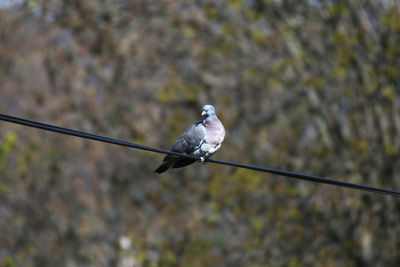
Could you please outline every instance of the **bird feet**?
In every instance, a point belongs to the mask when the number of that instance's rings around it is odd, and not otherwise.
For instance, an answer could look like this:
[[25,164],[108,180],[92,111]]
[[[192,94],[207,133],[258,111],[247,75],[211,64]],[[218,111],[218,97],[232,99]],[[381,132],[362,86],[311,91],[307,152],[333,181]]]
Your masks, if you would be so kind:
[[209,158],[201,157],[200,156],[200,161],[204,164],[206,164],[208,159]]

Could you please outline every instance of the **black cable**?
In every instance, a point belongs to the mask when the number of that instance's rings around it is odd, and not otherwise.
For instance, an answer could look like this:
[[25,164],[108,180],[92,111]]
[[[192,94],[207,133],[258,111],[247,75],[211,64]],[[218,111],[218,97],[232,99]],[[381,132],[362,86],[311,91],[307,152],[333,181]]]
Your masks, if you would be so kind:
[[[194,156],[178,153],[172,151],[150,147],[133,143],[95,135],[83,132],[33,121],[24,119],[2,114],[0,114],[0,120],[6,121],[27,126],[60,133],[103,142],[123,146],[159,153],[180,156],[193,159],[200,159]],[[270,173],[283,176],[315,182],[350,188],[371,192],[400,197],[400,192],[388,189],[375,187],[326,178],[315,176],[292,172],[256,166],[212,159],[208,159],[207,162],[209,162],[241,168]]]

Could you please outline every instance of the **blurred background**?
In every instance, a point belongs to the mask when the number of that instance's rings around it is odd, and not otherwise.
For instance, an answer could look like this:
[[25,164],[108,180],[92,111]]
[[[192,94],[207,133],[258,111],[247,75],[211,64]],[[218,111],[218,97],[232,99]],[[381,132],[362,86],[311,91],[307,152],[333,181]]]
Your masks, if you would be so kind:
[[[42,122],[160,148],[169,149],[180,134],[192,123],[201,119],[201,106],[213,103],[227,131],[226,139],[214,158],[340,179],[347,181],[400,190],[400,44],[400,2],[396,0],[226,0],[173,1],[161,0],[104,0],[100,1],[60,0],[0,0],[0,112]],[[400,263],[400,202],[396,198],[308,182],[214,164],[198,164],[159,175],[154,172],[164,155],[140,151],[0,122],[0,266],[363,266],[393,266]]]

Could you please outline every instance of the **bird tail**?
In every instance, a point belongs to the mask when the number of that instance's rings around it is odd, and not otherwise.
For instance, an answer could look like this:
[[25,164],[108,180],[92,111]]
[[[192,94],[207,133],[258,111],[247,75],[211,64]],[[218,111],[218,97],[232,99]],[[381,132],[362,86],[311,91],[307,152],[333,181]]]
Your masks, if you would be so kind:
[[155,172],[160,174],[164,172],[169,169],[172,164],[169,162],[165,162],[161,164],[155,171]]
[[173,158],[169,158],[168,155],[164,160],[164,162],[154,171],[160,174],[168,170],[176,161],[177,160]]
[[176,161],[172,167],[173,168],[179,168],[184,167],[193,163],[197,161],[197,159],[182,158],[177,161]]
[[166,171],[170,168],[181,168],[191,164],[197,161],[197,159],[184,158],[178,157],[171,155],[167,155],[164,159],[163,163],[154,171],[160,174]]

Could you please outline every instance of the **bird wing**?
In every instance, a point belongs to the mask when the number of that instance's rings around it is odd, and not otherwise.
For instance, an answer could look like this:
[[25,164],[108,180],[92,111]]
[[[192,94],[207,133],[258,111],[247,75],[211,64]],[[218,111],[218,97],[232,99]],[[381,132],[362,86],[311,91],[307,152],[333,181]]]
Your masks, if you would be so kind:
[[[192,125],[179,137],[173,146],[172,151],[182,153],[190,154],[199,149],[204,141],[206,136],[205,129],[201,121]],[[162,164],[156,169],[156,172],[160,173],[164,172],[171,167],[174,168],[180,168],[188,165],[194,163],[197,159],[190,159],[177,156],[173,155],[166,155],[164,159]]]
[[205,129],[201,121],[192,125],[179,137],[173,146],[172,151],[183,153],[191,154],[192,153],[199,148],[204,141],[206,136]]

